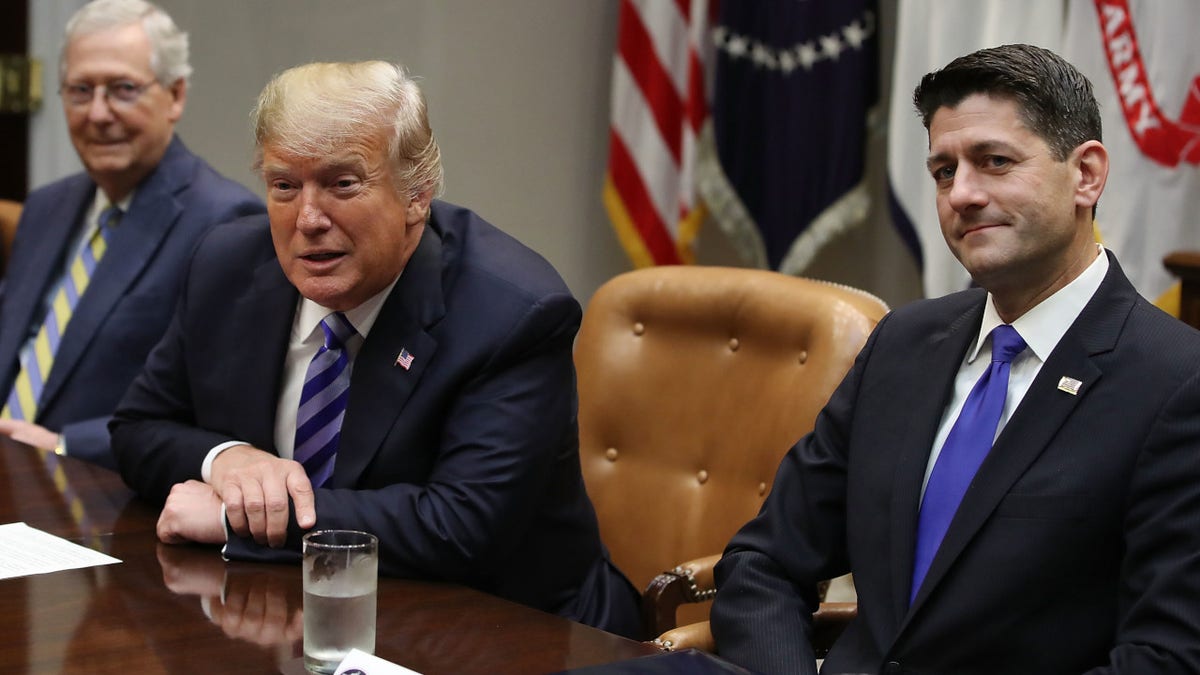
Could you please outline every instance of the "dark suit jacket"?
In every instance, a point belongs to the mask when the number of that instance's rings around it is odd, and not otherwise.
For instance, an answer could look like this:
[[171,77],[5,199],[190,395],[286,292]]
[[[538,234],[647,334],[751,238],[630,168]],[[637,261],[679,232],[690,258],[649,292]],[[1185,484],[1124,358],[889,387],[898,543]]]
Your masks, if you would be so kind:
[[[978,331],[985,295],[981,289],[915,303],[885,316],[809,434],[786,455],[763,511],[734,537],[717,569],[718,593],[711,620],[721,655],[763,672],[813,672],[812,654],[805,637],[817,580],[853,571],[860,613],[826,657],[824,673],[1027,674],[1200,673],[1200,467],[1200,334],[1150,305],[1137,295],[1113,257],[1102,285],[1049,357],[996,441],[967,492],[911,608],[908,602],[919,497],[929,452],[963,355]],[[1076,396],[1057,388],[1064,375],[1083,382]]]
[[[328,488],[316,490],[317,528],[363,529],[379,535],[383,574],[459,582],[580,621],[629,633],[636,621],[633,589],[608,561],[579,468],[572,347],[582,310],[548,262],[466,209],[434,201],[431,221],[355,360],[335,470]],[[163,501],[174,483],[199,478],[202,459],[217,443],[240,439],[273,453],[275,416],[285,352],[299,296],[275,259],[266,217],[253,217],[216,229],[197,249],[176,319],[121,405],[112,426],[114,447],[125,480],[144,497]],[[297,558],[301,534],[294,523],[284,552],[258,547],[251,539],[230,539],[225,553],[239,559]],[[410,370],[395,365],[402,348],[414,356]]]
[[[217,223],[265,210],[259,199],[242,185],[221,176],[174,137],[157,168],[139,185],[128,211],[110,236],[107,251],[68,323],[40,400],[35,422],[64,435],[70,455],[113,467],[106,425],[118,401],[167,327],[191,251],[202,234]],[[71,247],[84,224],[85,213],[97,188],[85,172],[66,178],[32,192],[25,203],[4,282],[0,290],[0,397],[7,397],[19,372],[19,350],[29,336],[39,330],[44,317],[43,301],[52,285],[57,284]]]

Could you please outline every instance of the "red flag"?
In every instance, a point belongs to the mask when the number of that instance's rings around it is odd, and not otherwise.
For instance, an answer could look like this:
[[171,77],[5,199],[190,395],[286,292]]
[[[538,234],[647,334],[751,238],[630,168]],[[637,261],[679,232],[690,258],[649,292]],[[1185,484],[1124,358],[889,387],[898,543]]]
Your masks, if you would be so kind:
[[709,21],[707,0],[621,0],[618,39],[613,71],[609,163],[604,190],[604,204],[624,248],[637,267],[693,261],[692,244],[704,214],[696,196],[692,178],[697,135],[707,115],[701,49]]

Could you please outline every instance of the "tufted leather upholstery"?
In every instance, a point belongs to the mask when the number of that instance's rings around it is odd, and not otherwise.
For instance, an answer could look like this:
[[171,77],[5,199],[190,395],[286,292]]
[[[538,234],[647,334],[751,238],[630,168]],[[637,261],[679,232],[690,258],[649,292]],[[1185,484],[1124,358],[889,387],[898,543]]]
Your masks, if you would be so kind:
[[2,274],[11,253],[13,241],[23,204],[15,201],[0,199],[0,274]]
[[[675,605],[711,597],[713,564],[735,531],[759,511],[783,454],[812,427],[817,414],[852,363],[874,325],[888,309],[882,301],[856,289],[759,270],[689,266],[647,268],[618,276],[604,285],[590,301],[574,348],[580,395],[580,451],[584,477],[599,518],[602,535],[616,563],[639,588],[648,589],[643,608],[648,637],[676,626]],[[683,562],[710,556],[687,564],[693,576],[668,572]]]

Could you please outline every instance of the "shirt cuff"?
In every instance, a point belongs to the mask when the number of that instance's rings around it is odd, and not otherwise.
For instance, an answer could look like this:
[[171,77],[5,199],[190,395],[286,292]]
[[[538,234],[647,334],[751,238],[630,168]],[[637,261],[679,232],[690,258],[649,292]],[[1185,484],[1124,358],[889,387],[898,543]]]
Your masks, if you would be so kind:
[[211,449],[206,456],[202,464],[201,470],[202,480],[206,483],[211,484],[211,476],[212,464],[215,459],[220,453],[229,448],[239,445],[250,445],[242,441],[227,441],[216,446]]

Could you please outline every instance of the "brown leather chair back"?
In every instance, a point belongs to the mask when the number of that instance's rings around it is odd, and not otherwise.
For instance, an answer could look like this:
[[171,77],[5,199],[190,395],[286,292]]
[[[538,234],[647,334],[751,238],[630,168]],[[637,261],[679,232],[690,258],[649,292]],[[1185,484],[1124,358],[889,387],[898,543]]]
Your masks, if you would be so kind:
[[602,535],[618,567],[643,590],[657,574],[689,559],[721,552],[736,530],[759,511],[783,454],[812,427],[817,414],[846,373],[872,328],[888,309],[879,299],[852,288],[760,270],[688,266],[647,268],[618,276],[599,289],[587,307],[575,348],[580,398],[579,418],[582,470],[599,518]]
[[11,254],[13,241],[23,204],[15,201],[0,199],[0,275],[2,275]]

